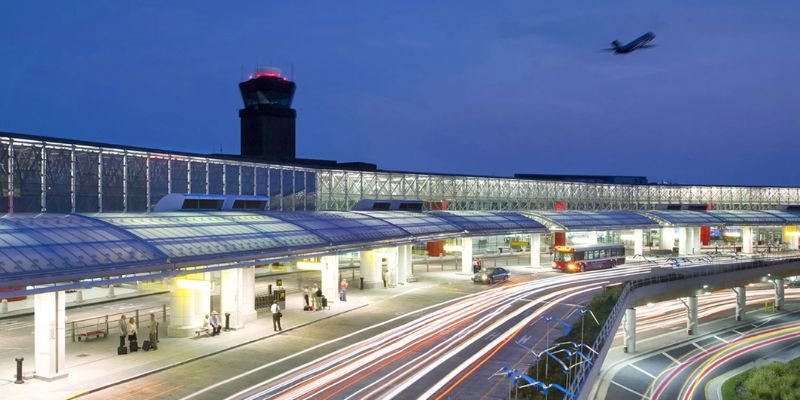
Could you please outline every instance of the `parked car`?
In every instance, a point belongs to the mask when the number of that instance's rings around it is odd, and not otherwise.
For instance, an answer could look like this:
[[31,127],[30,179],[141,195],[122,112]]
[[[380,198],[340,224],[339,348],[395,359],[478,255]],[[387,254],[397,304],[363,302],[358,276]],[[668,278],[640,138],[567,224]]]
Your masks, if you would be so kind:
[[478,283],[494,283],[500,281],[507,281],[510,277],[509,271],[503,268],[499,267],[491,267],[484,270],[473,275],[473,282]]

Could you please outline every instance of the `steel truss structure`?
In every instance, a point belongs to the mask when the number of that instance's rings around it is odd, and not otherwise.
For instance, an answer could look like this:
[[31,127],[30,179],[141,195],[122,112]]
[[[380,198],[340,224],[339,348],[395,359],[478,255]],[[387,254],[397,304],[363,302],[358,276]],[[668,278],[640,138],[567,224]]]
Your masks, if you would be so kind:
[[783,205],[800,204],[800,187],[758,187],[679,185],[629,185],[556,182],[494,177],[481,177],[412,173],[333,170],[241,161],[197,155],[70,142],[60,139],[36,139],[0,133],[0,212],[52,212],[56,213],[147,212],[165,195],[171,193],[245,194],[270,196],[269,210],[349,210],[359,199],[394,199],[446,202],[449,210],[553,210],[557,202],[572,210],[648,210],[664,204],[710,204],[714,210],[749,210],[776,209]]

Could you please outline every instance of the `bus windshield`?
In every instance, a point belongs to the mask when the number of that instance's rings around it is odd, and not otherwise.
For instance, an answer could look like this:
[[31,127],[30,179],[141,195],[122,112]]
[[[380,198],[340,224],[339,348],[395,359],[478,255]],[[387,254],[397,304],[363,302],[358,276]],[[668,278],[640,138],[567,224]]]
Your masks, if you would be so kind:
[[568,252],[556,251],[554,255],[554,261],[569,262],[573,260],[573,258],[574,254],[572,252]]

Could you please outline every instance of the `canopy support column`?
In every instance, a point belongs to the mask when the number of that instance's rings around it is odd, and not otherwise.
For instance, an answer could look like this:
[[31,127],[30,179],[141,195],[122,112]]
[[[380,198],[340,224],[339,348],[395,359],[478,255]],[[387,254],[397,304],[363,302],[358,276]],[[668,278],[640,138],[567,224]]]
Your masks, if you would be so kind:
[[35,376],[47,380],[67,377],[65,358],[65,291],[34,294],[34,321],[35,331],[34,335],[35,367]]

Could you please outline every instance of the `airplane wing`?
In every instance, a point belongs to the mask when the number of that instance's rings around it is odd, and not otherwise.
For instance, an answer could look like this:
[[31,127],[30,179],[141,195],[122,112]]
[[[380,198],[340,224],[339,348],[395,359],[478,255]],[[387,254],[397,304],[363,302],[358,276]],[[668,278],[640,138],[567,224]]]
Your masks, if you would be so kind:
[[646,48],[657,47],[657,45],[653,44],[647,44],[645,45],[640,46],[637,48]]

